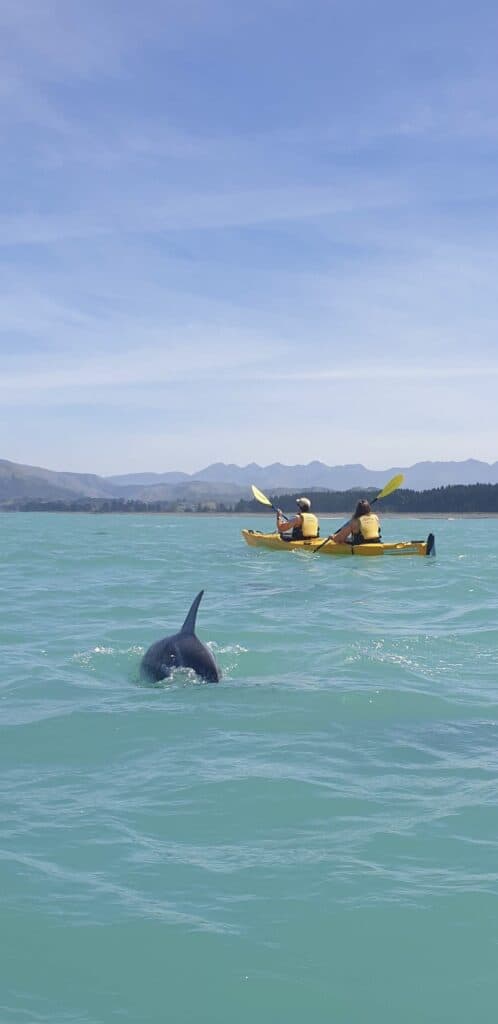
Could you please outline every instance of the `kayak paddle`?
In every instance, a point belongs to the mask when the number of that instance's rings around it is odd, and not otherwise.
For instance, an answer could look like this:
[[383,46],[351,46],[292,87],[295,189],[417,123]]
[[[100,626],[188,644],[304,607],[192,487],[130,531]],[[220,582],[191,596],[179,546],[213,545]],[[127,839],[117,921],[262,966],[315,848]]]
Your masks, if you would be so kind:
[[[399,488],[402,484],[404,479],[404,474],[398,474],[390,480],[374,499],[369,503],[372,505],[379,500],[389,495]],[[313,550],[313,554],[315,554],[319,551],[331,540],[332,540],[334,535],[329,535],[320,545]],[[351,522],[351,518],[347,523],[343,524],[335,533],[342,529]]]
[[[255,499],[259,502],[270,507],[277,513],[277,509],[272,503],[267,496],[264,495],[255,485],[251,485],[252,492]],[[284,519],[288,521],[288,517],[282,513]]]

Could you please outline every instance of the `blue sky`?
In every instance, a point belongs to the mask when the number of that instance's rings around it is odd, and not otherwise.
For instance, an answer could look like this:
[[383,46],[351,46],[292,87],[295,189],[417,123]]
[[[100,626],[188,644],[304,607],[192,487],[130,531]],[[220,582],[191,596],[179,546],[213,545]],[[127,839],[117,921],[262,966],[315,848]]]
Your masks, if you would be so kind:
[[211,462],[362,462],[373,469],[408,464],[424,459],[498,459],[498,344],[497,5],[430,0],[416,3],[255,0],[247,6],[236,0],[97,0],[0,0],[0,122],[3,155],[0,172],[0,457],[54,469],[111,473],[145,470],[197,470]]

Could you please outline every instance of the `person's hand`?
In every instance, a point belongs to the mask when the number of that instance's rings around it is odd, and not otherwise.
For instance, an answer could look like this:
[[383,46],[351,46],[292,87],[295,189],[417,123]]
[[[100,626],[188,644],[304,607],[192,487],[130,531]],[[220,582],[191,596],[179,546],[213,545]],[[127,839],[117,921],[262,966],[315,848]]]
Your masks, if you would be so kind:
[[283,513],[281,509],[279,508],[277,508],[277,517],[279,518],[283,518]]

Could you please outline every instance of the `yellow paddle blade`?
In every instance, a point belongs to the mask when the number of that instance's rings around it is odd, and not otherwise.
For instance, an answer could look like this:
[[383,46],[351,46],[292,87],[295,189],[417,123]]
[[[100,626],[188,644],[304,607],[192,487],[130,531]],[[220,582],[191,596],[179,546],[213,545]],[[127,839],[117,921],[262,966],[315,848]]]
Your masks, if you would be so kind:
[[271,502],[255,485],[251,485],[252,492],[255,499],[259,502],[263,504],[268,506],[273,507]]
[[382,490],[377,496],[375,500],[378,500],[390,494],[401,486],[404,480],[404,474],[398,474],[389,481]]

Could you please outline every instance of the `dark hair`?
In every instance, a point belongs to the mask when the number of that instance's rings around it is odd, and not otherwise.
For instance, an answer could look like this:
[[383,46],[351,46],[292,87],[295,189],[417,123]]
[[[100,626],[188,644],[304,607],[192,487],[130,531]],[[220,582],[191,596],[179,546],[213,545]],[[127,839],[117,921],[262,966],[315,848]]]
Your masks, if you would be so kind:
[[369,502],[365,499],[361,499],[357,504],[354,515],[354,518],[358,518],[363,515],[367,515],[371,513],[371,508]]

